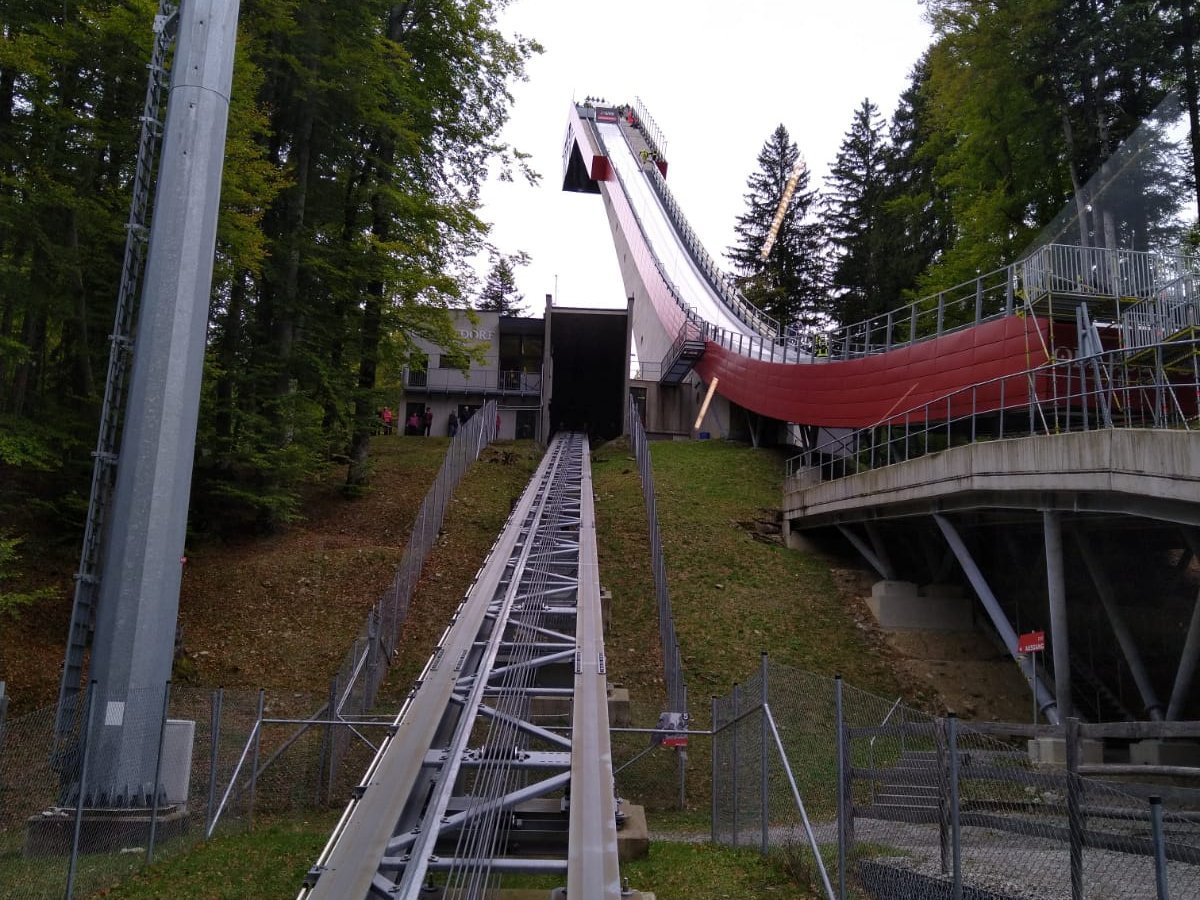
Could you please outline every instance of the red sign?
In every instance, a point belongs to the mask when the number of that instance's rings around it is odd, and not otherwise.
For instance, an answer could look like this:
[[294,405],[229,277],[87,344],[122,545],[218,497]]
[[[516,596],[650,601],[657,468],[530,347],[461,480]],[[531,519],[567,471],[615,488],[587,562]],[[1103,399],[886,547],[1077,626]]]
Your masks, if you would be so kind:
[[1018,652],[1022,653],[1043,652],[1045,649],[1045,631],[1035,631],[1019,635],[1018,640]]
[[678,748],[688,746],[688,736],[685,734],[672,734],[664,737],[662,741],[662,746],[667,747],[671,747]]

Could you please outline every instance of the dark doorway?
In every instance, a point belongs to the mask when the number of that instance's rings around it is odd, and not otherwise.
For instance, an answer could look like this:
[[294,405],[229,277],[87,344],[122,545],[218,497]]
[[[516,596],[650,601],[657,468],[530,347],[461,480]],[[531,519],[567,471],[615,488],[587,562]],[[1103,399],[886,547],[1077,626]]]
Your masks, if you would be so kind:
[[628,365],[626,356],[627,314],[625,310],[570,310],[554,309],[552,315],[551,333],[553,368],[553,395],[550,401],[551,431],[567,430],[586,431],[595,442],[609,440],[621,435],[625,397],[625,387]]

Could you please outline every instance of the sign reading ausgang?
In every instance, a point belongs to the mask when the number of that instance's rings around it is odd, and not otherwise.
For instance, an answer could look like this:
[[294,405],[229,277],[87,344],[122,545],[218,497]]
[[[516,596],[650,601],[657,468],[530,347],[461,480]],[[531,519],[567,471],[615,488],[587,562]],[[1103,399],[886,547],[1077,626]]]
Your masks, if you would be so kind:
[[1018,653],[1044,652],[1045,648],[1045,631],[1034,631],[1019,635],[1018,640]]

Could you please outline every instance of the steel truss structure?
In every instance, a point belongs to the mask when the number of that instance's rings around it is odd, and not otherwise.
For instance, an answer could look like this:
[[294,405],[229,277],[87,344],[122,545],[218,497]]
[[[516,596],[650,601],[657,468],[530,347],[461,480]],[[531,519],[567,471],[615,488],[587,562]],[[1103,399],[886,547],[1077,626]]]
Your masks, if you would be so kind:
[[[556,437],[404,705],[299,895],[303,900],[359,898],[482,897],[507,873],[563,874],[568,897],[620,897],[617,845],[618,801],[614,798],[603,640],[588,443],[582,434]],[[551,703],[572,710],[570,731],[537,724],[535,712]]]

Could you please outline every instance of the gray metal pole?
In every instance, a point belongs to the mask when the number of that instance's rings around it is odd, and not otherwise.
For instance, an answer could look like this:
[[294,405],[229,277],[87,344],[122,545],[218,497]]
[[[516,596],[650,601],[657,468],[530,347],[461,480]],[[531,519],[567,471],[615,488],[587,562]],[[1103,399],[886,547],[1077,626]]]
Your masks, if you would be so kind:
[[[678,807],[681,811],[686,809],[686,778],[688,751],[686,746],[676,748],[678,768]],[[687,689],[684,685],[682,689],[683,703],[683,723],[686,730],[687,727]],[[676,669],[678,673],[679,648],[677,643],[675,647]]]
[[950,835],[952,866],[952,900],[962,900],[963,892],[961,864],[961,838],[959,778],[958,733],[957,716],[952,711],[947,717],[947,738],[949,762],[949,797]]
[[1169,900],[1163,820],[1162,797],[1153,794],[1149,797],[1150,809],[1150,816],[1157,900]]
[[1052,650],[1057,707],[1060,718],[1070,718],[1072,711],[1071,680],[1069,646],[1069,630],[1063,562],[1063,551],[1060,514],[1053,510],[1044,510],[1043,519]]
[[157,826],[162,767],[162,760],[165,743],[165,734],[169,712],[169,706],[171,690],[171,681],[165,683],[160,723],[158,749],[153,786],[154,794],[152,800],[151,814],[146,861],[148,865],[153,861],[157,830]]
[[769,703],[768,682],[768,655],[764,650],[760,657],[761,744],[760,749],[760,817],[761,833],[760,850],[765,856],[769,847],[769,764],[768,748],[770,735],[766,712]]
[[101,689],[99,730],[92,736],[96,783],[118,805],[148,787],[153,775],[157,737],[154,717],[126,707],[132,698],[154,696],[170,676],[201,383],[239,0],[190,0],[182,6],[135,351],[112,506],[111,530],[104,551],[91,670]]
[[717,723],[718,707],[718,699],[717,695],[711,695],[711,716],[710,720],[712,732],[711,748],[711,840],[714,846],[718,844],[718,786],[719,782],[718,757],[718,727]]
[[883,580],[896,580],[896,575],[888,560],[877,555],[872,548],[847,526],[838,524],[837,528],[858,551],[863,557],[876,571]]
[[82,746],[78,785],[78,793],[73,826],[72,840],[65,892],[65,899],[69,900],[73,897],[74,883],[79,850],[85,794],[87,790],[87,773],[90,760],[92,724],[97,688],[95,680],[91,680],[89,687],[85,717],[81,727],[81,740]]
[[837,796],[838,888],[838,900],[846,900],[846,877],[847,847],[850,831],[847,827],[849,813],[847,800],[846,779],[848,774],[846,765],[847,755],[844,710],[843,683],[842,677],[839,673],[835,678],[836,749],[837,755]]
[[216,800],[216,794],[219,760],[219,750],[223,697],[223,688],[219,688],[211,694],[210,735],[210,766],[206,821],[206,834],[211,830]]
[[1082,533],[1075,531],[1074,537],[1092,581],[1106,613],[1111,627],[1125,658],[1147,714],[1151,720],[1160,721],[1163,717],[1163,709],[1153,685],[1149,678],[1134,639],[1119,609],[1111,583],[1104,576],[1103,562]]
[[974,561],[953,524],[941,514],[934,514],[934,519],[967,577],[984,606],[993,624],[1008,650],[1023,672],[1034,693],[1043,715],[1050,724],[1059,724],[1060,718],[1053,696],[1042,682],[1030,659],[1019,659],[1017,635],[983,575]]
[[1188,695],[1200,655],[1200,595],[1198,593],[1182,651],[1166,715],[1167,721],[1174,721],[1178,719],[1183,703]]
[[1067,801],[1069,848],[1069,865],[1072,900],[1083,900],[1084,894],[1083,869],[1083,837],[1084,827],[1082,805],[1082,782],[1079,772],[1080,753],[1079,736],[1079,719],[1072,717],[1065,721],[1065,746],[1067,769]]
[[257,710],[255,726],[253,751],[251,765],[249,808],[248,818],[250,827],[253,827],[256,800],[257,782],[259,767],[260,751],[264,712],[265,690],[260,688],[258,695]]
[[737,847],[739,842],[738,799],[738,772],[739,764],[738,741],[738,723],[740,692],[739,684],[735,683],[733,687],[733,706],[731,727],[732,731],[732,763],[731,790],[732,800],[731,806],[732,814],[732,846]]

